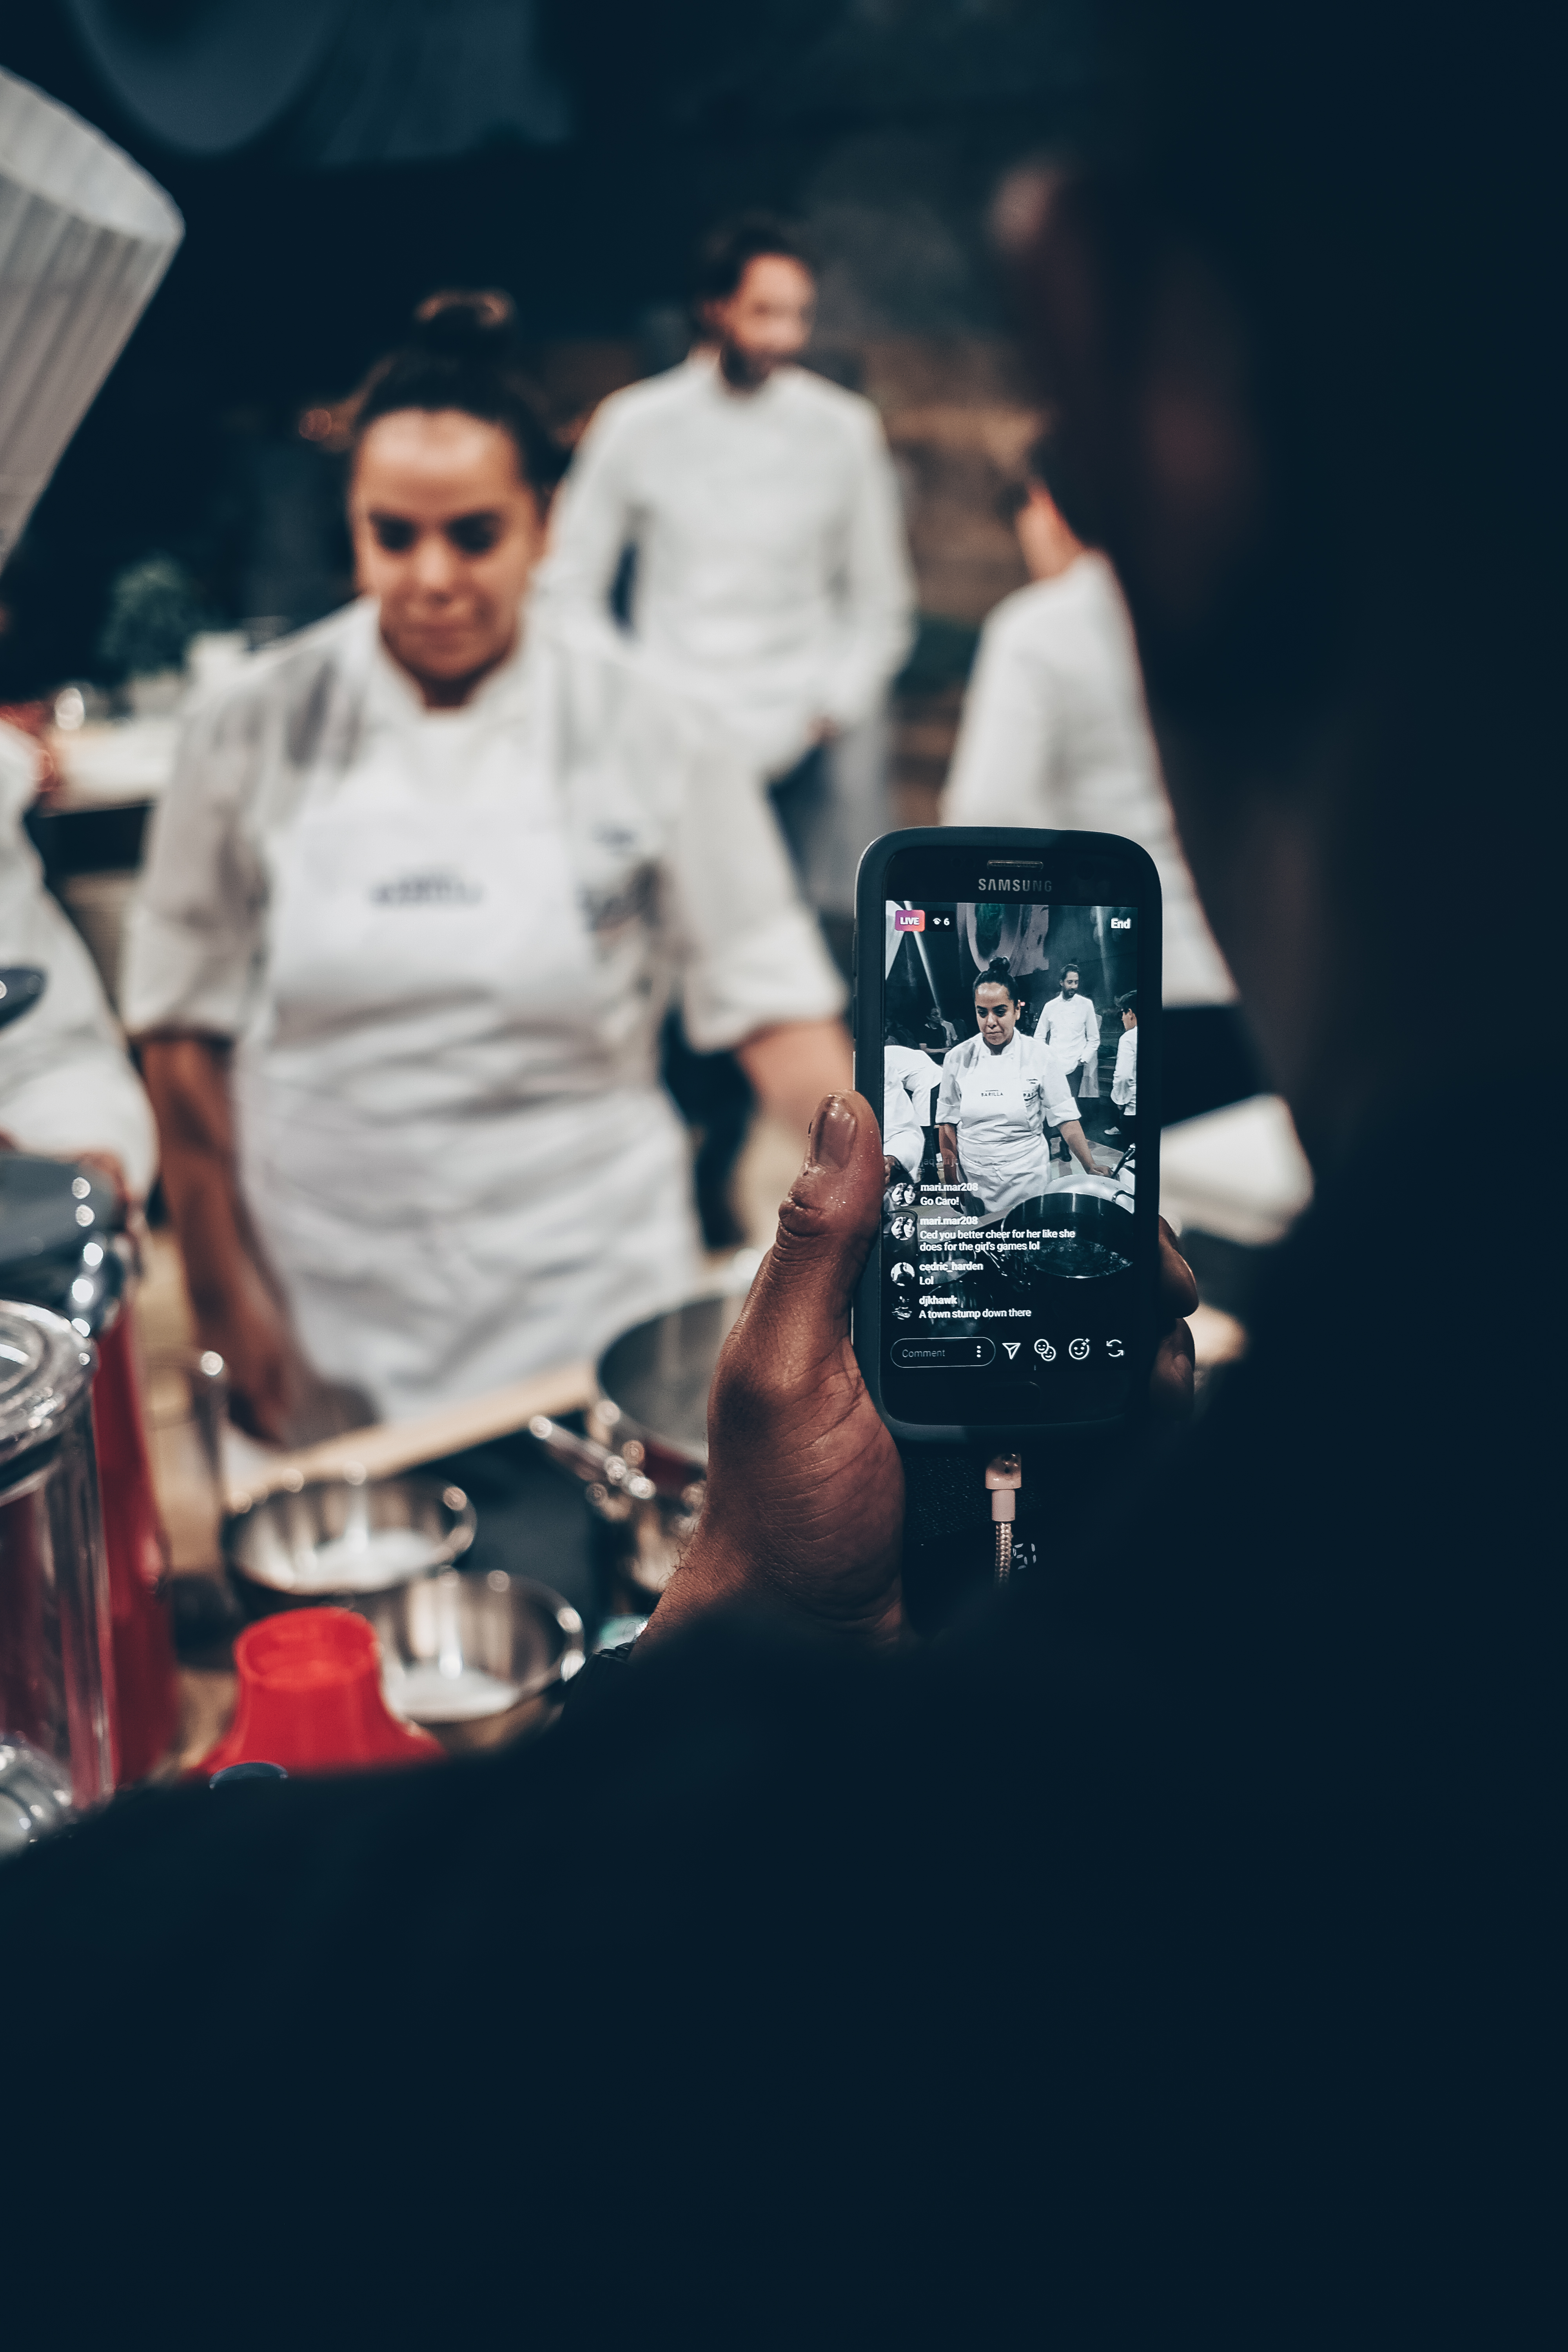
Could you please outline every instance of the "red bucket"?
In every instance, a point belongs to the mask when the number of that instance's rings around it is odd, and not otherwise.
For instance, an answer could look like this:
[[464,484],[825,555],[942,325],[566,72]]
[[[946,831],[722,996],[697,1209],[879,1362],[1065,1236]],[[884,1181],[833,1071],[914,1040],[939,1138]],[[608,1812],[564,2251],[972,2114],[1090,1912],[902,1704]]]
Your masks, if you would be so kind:
[[300,1773],[429,1760],[444,1754],[435,1738],[393,1716],[383,1696],[379,1649],[374,1633],[365,1620],[348,1610],[325,1607],[294,1610],[259,1621],[240,1635],[234,1649],[240,1692],[233,1726],[197,1768],[205,1776],[238,1762],[268,1761]]

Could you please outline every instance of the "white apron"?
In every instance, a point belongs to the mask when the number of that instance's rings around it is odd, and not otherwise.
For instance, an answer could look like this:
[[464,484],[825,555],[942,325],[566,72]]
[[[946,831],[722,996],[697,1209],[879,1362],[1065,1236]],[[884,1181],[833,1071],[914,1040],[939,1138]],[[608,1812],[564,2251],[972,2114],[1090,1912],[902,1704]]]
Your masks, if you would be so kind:
[[981,1198],[989,1215],[1003,1215],[1024,1200],[1047,1189],[1052,1172],[1049,1143],[1042,1130],[1045,1095],[1041,1078],[1027,1072],[1015,1040],[1010,1047],[995,1055],[986,1051],[957,1076],[960,1101],[956,1142],[965,1185]]
[[325,1378],[359,1387],[384,1416],[405,1416],[596,1350],[622,1329],[690,1294],[697,1262],[685,1133],[651,1069],[642,1085],[612,1069],[596,1019],[605,994],[569,856],[549,745],[512,700],[437,724],[468,730],[433,787],[417,719],[390,711],[383,690],[381,721],[352,772],[315,776],[272,852],[264,1000],[236,1057],[236,1095],[244,1193],[312,1364]]

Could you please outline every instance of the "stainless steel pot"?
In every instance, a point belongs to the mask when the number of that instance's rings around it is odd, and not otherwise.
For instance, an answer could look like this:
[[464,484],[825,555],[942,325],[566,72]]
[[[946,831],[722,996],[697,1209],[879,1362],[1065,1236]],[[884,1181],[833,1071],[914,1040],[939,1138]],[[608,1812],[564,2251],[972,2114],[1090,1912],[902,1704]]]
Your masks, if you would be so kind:
[[584,1659],[583,1622],[560,1594],[529,1579],[492,1570],[488,1575],[463,1574],[450,1568],[388,1592],[360,1598],[352,1604],[373,1623],[381,1643],[384,1695],[393,1711],[429,1730],[450,1752],[463,1753],[504,1744],[547,1721]]
[[96,1805],[111,1794],[114,1782],[114,1692],[109,1575],[102,1529],[89,1404],[97,1350],[61,1317],[32,1304],[0,1303],[0,1743],[25,1742],[58,1768],[77,1809]]
[[720,1351],[745,1296],[734,1292],[690,1302],[622,1334],[605,1351],[596,1367],[600,1395],[588,1412],[588,1433],[583,1437],[542,1416],[530,1423],[531,1433],[558,1464],[581,1480],[602,1533],[601,1558],[607,1571],[606,1613],[643,1612],[668,1583],[700,1517],[706,1476],[708,1396]]
[[351,1601],[354,1596],[388,1591],[450,1565],[473,1541],[477,1517],[461,1488],[416,1477],[369,1481],[363,1478],[321,1481],[273,1495],[234,1514],[226,1522],[222,1537],[231,1579],[239,1604],[252,1618],[294,1606]]

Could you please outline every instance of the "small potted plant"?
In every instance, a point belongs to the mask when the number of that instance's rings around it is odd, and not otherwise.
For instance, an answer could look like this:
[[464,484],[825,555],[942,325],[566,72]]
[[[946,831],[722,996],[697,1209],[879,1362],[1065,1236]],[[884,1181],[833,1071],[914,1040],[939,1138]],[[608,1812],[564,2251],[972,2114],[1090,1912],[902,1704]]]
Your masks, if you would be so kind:
[[196,585],[183,565],[168,555],[155,553],[121,571],[111,585],[108,614],[98,650],[105,669],[125,680],[132,709],[137,717],[167,714],[176,708],[187,688],[186,663],[190,644],[201,626],[202,612]]

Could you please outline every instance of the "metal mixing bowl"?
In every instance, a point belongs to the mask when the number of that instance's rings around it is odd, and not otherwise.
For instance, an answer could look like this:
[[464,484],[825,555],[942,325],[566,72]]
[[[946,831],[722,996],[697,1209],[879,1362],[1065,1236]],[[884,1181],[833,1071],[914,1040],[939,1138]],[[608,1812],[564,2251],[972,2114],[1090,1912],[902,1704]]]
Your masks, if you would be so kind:
[[396,1478],[374,1481],[329,1480],[273,1495],[227,1518],[224,1531],[225,1552],[240,1602],[253,1616],[287,1606],[331,1601],[342,1602],[398,1587],[448,1566],[474,1541],[475,1512],[461,1488],[432,1480]]
[[449,1570],[382,1594],[360,1597],[350,1603],[371,1622],[381,1642],[384,1693],[392,1710],[426,1728],[454,1753],[499,1745],[548,1718],[567,1683],[585,1663],[584,1627],[580,1616],[560,1595],[527,1578],[492,1570],[488,1575],[467,1575]]

